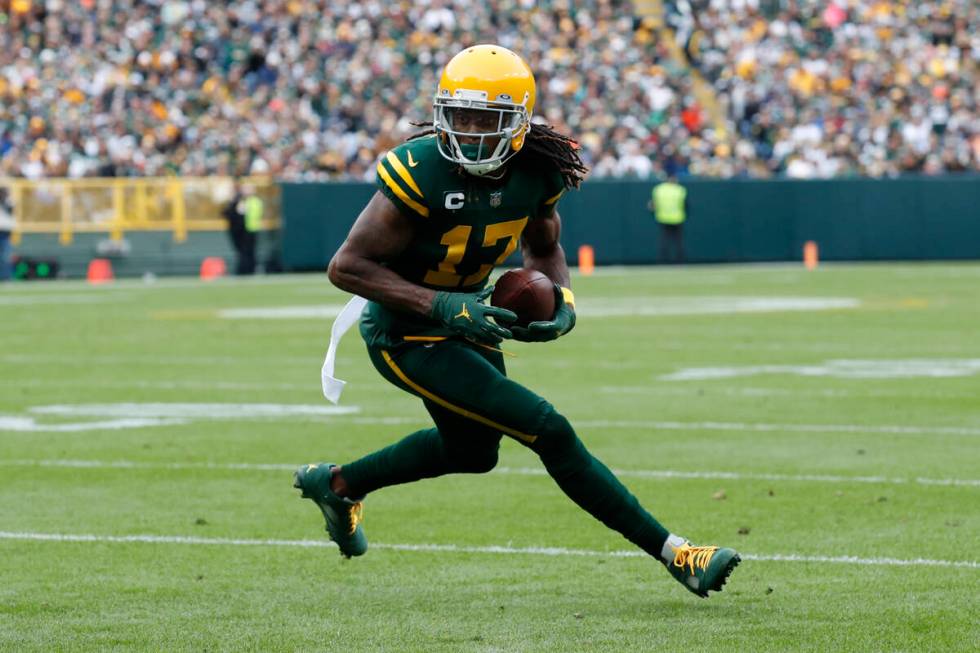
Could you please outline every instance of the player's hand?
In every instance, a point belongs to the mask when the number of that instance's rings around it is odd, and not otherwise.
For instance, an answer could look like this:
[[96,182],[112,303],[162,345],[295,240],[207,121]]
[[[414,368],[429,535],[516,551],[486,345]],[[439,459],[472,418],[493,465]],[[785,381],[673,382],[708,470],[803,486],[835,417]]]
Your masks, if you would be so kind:
[[561,287],[555,284],[556,310],[552,320],[531,322],[526,328],[515,326],[510,327],[514,340],[526,342],[542,342],[554,340],[572,330],[576,322],[576,317],[573,305],[565,301],[564,293]]
[[513,338],[511,331],[490,320],[491,317],[505,322],[514,322],[517,318],[516,314],[509,310],[484,304],[483,301],[491,295],[493,288],[488,287],[478,293],[437,292],[432,304],[430,316],[439,321],[447,327],[467,339],[497,345],[503,338]]

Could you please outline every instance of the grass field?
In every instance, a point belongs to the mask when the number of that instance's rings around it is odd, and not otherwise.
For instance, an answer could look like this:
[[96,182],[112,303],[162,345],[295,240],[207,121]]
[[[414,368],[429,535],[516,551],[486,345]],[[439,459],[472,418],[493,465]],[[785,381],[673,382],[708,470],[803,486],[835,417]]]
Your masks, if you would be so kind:
[[513,440],[503,443],[499,470],[484,476],[454,476],[378,491],[365,503],[365,524],[372,548],[365,557],[345,562],[325,539],[321,516],[290,487],[293,466],[314,460],[349,461],[428,423],[419,402],[384,383],[371,367],[358,336],[349,335],[340,348],[338,375],[350,381],[338,413],[320,396],[319,373],[333,309],[347,299],[319,275],[205,283],[196,281],[122,282],[98,288],[68,282],[0,287],[3,333],[0,360],[0,650],[579,651],[974,651],[979,647],[980,516],[980,264],[824,266],[815,272],[784,266],[609,270],[573,281],[580,307],[579,326],[566,339],[543,345],[512,344],[509,374],[548,398],[572,421],[582,438],[668,527],[697,541],[737,547],[746,557],[722,593],[703,601],[686,592],[656,563],[577,509],[542,472],[538,459]]

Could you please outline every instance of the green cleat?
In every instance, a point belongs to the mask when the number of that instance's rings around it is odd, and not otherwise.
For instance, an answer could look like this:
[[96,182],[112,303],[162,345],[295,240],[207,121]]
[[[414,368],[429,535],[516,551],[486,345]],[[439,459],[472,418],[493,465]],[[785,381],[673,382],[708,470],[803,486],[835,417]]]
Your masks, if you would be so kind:
[[326,521],[326,530],[331,538],[338,546],[342,555],[347,558],[363,555],[368,547],[367,539],[361,526],[362,516],[362,502],[336,496],[330,489],[330,483],[335,465],[331,463],[316,463],[302,466],[295,472],[293,486],[301,490],[303,498],[308,498],[315,502],[320,509]]
[[671,536],[664,548],[665,552],[669,549],[673,555],[673,559],[665,564],[672,575],[690,591],[703,598],[707,598],[709,591],[720,592],[728,577],[741,560],[739,554],[731,548],[720,548],[716,546],[694,546],[688,541],[676,536]]

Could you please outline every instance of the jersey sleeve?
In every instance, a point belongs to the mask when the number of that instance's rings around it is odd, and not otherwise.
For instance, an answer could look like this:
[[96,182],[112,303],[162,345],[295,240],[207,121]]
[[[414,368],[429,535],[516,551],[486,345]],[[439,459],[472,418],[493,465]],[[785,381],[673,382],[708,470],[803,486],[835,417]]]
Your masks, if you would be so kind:
[[377,183],[379,190],[389,198],[405,216],[428,218],[429,210],[423,189],[418,182],[411,169],[417,165],[408,147],[403,144],[387,152],[379,161],[377,165]]
[[563,195],[566,189],[563,177],[557,169],[552,169],[545,175],[542,192],[542,198],[537,208],[536,216],[548,216],[554,211],[560,199]]

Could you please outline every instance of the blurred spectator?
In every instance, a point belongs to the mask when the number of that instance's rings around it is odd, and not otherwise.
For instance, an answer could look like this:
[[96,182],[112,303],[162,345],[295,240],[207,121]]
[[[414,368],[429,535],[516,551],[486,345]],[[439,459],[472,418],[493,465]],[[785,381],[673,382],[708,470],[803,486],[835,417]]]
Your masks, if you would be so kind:
[[523,54],[539,78],[538,119],[576,137],[595,176],[660,176],[672,173],[721,176],[795,174],[815,176],[977,170],[980,159],[977,70],[980,53],[980,8],[975,0],[831,0],[669,0],[691,57],[714,85],[728,121],[726,134],[698,104],[688,70],[674,62],[649,21],[636,19],[628,0],[368,0],[356,3],[321,0],[245,0],[219,3],[189,0],[0,0],[0,176],[267,175],[286,180],[373,179],[376,156],[412,132],[412,120],[429,120],[437,74],[450,55],[475,42],[498,42]]
[[222,214],[228,223],[229,238],[236,253],[236,262],[235,271],[236,275],[252,275],[256,272],[258,236],[261,229],[264,215],[264,202],[256,193],[255,187],[251,184],[244,184],[236,180],[232,197],[223,208]]
[[[245,274],[247,253],[245,249],[245,242],[246,236],[243,194],[241,183],[236,179],[234,187],[234,193],[222,210],[222,214],[228,224],[227,232],[233,248],[236,254],[236,274],[240,275]],[[254,269],[254,252],[252,257]]]
[[13,213],[13,208],[9,200],[8,191],[6,188],[0,187],[0,282],[9,281],[12,277],[12,267],[10,237],[15,225]]
[[376,156],[415,130],[409,122],[431,118],[431,99],[440,69],[452,54],[470,44],[495,41],[521,52],[538,74],[540,119],[578,137],[587,164],[609,155],[617,161],[614,174],[647,175],[659,169],[657,145],[666,142],[683,142],[690,136],[680,118],[683,98],[690,96],[689,80],[680,76],[648,24],[634,19],[628,0],[489,0],[370,1],[355,3],[318,0],[250,0],[218,4],[197,0],[23,0],[16,3],[0,0],[4,24],[0,32],[0,176],[187,175],[269,175],[286,180],[373,179]]
[[916,2],[886,0],[670,0],[671,16],[690,60],[708,77],[724,104],[739,160],[757,159],[765,166],[756,173],[805,178],[852,175],[891,176],[906,173],[944,174],[980,169],[980,83],[980,5],[974,0],[929,0]]

